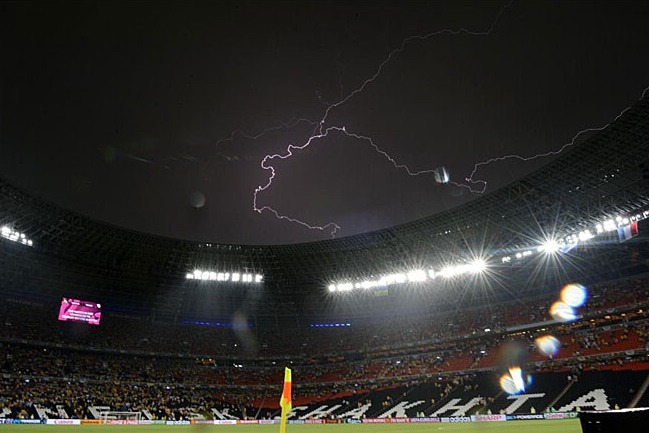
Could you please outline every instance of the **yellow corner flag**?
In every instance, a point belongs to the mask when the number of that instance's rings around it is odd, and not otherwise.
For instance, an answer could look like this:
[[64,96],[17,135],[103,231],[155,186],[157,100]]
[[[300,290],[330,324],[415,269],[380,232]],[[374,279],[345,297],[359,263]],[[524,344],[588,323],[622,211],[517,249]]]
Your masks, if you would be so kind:
[[292,402],[291,391],[292,387],[291,370],[287,366],[285,369],[285,374],[283,390],[280,401],[281,412],[280,433],[285,433],[286,429],[286,423],[287,417],[290,412],[292,408]]

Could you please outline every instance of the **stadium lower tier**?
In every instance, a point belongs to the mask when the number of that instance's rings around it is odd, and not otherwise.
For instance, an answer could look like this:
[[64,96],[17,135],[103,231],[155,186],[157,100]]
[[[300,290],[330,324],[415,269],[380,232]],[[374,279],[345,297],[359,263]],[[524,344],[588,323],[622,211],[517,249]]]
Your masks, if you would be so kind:
[[[195,324],[160,322],[147,318],[105,313],[99,326],[57,320],[58,305],[5,297],[0,305],[0,341],[33,341],[82,349],[125,351],[162,355],[197,356],[214,359],[245,360],[312,359],[316,363],[364,359],[368,353],[385,355],[429,352],[440,348],[447,349],[448,356],[440,352],[440,358],[452,359],[455,365],[450,369],[462,369],[472,364],[485,348],[496,343],[495,336],[518,331],[531,331],[558,326],[550,313],[552,304],[559,298],[559,292],[542,297],[482,306],[459,312],[454,310],[439,312],[426,317],[399,317],[395,323],[343,323],[348,326],[263,329],[251,327],[211,326],[215,323]],[[608,326],[649,318],[649,279],[642,277],[599,284],[588,289],[588,297],[576,313],[579,320],[563,327],[569,329]],[[623,349],[624,343],[641,345],[646,336],[642,335],[604,335],[588,337],[580,336],[579,342],[561,341],[584,354],[611,351],[618,345]],[[466,357],[458,357],[458,350],[465,352],[466,341],[482,339],[484,348],[475,343],[475,353],[468,353]],[[492,360],[481,361],[481,366],[488,366]],[[455,349],[448,342],[457,342]]]
[[[298,389],[294,390],[295,402],[289,419],[348,418],[382,418],[456,416],[479,414],[503,414],[512,415],[589,410],[602,410],[649,405],[649,397],[645,391],[649,378],[649,364],[636,364],[637,370],[597,370],[575,373],[570,371],[534,373],[526,384],[526,389],[516,394],[508,394],[501,389],[498,378],[493,372],[484,372],[458,377],[442,377],[414,384],[376,389],[333,390],[316,401],[308,402],[300,398]],[[12,379],[4,377],[0,389],[0,418],[52,419],[56,418],[105,419],[109,411],[138,412],[142,419],[186,420],[195,419],[269,419],[279,415],[278,403],[279,394],[264,398],[266,407],[236,403],[235,395],[250,392],[244,388],[236,391],[229,396],[209,387],[190,387],[91,381],[81,383],[72,381],[43,379],[38,380]]]

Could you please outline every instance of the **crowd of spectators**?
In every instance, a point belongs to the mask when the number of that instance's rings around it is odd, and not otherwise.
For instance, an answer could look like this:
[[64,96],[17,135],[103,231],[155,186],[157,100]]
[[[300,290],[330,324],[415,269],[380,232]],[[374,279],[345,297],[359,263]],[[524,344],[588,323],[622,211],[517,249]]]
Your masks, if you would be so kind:
[[[60,404],[77,417],[89,417],[88,407],[105,405],[115,409],[148,410],[155,418],[178,419],[206,412],[212,407],[227,409],[237,416],[257,416],[265,401],[275,401],[281,386],[283,365],[292,366],[301,398],[315,400],[337,395],[350,395],[401,384],[414,384],[441,378],[451,382],[453,375],[479,368],[498,368],[498,350],[512,340],[521,341],[530,362],[539,363],[535,368],[616,365],[629,361],[629,351],[645,351],[649,335],[649,319],[645,310],[649,299],[649,280],[641,279],[591,287],[590,298],[581,311],[582,318],[570,324],[551,323],[548,310],[555,295],[514,304],[477,308],[461,316],[454,314],[423,322],[404,321],[397,327],[378,326],[292,329],[283,332],[245,329],[254,335],[257,348],[254,356],[242,349],[239,331],[228,328],[150,322],[142,319],[116,316],[98,327],[44,320],[44,305],[6,301],[0,308],[4,320],[0,327],[0,356],[2,379],[0,390],[0,411],[6,408],[16,416],[27,416],[34,405]],[[551,331],[563,345],[557,354],[549,355],[536,352],[532,343],[536,337]],[[536,324],[522,331],[519,326]]]

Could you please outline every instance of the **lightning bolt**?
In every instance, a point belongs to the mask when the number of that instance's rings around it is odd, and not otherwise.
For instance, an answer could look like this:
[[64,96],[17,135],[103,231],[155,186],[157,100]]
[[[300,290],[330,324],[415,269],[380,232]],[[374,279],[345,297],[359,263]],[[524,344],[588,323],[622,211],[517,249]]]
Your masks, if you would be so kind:
[[302,150],[311,145],[312,142],[327,137],[330,131],[335,130],[341,130],[343,128],[331,127],[324,131],[319,127],[320,133],[311,135],[305,143],[301,145],[289,145],[286,150],[286,154],[278,154],[266,155],[261,162],[261,167],[265,170],[269,171],[270,175],[266,184],[258,186],[255,190],[253,197],[253,209],[260,214],[264,211],[270,211],[276,218],[296,223],[312,230],[318,230],[322,231],[331,229],[330,236],[335,237],[336,233],[341,227],[334,222],[330,222],[322,226],[313,225],[298,219],[281,214],[271,207],[266,205],[258,207],[257,202],[258,194],[269,188],[272,184],[272,182],[276,175],[275,167],[266,163],[276,158],[284,160],[294,156],[293,150]]
[[264,129],[256,134],[249,134],[240,129],[237,129],[231,132],[229,136],[218,140],[213,144],[216,150],[219,146],[227,142],[232,142],[238,136],[254,141],[264,136],[269,133],[286,129],[291,129],[300,124],[301,123],[306,123],[317,127],[318,122],[303,118],[295,118],[281,124]]
[[[493,163],[513,159],[526,162],[551,156],[556,156],[565,150],[565,149],[574,145],[580,136],[588,133],[601,131],[605,129],[620,118],[623,114],[631,108],[631,106],[625,108],[610,122],[600,127],[586,128],[576,133],[571,140],[555,150],[529,156],[524,156],[513,154],[491,158],[475,164],[471,173],[465,180],[468,184],[460,185],[470,189],[471,192],[481,194],[485,192],[487,187],[487,182],[479,179],[473,179],[480,168]],[[640,99],[643,99],[649,90],[649,85],[643,91]],[[480,189],[473,189],[471,185],[481,185]]]
[[[416,41],[422,42],[434,37],[444,35],[458,35],[463,34],[473,36],[488,36],[492,34],[503,14],[512,4],[514,0],[510,0],[498,12],[488,29],[483,31],[475,31],[464,28],[454,29],[444,29],[420,35],[410,36],[402,40],[398,47],[389,52],[382,62],[380,62],[373,74],[362,82],[360,86],[350,92],[347,96],[336,102],[327,106],[312,135],[301,145],[289,144],[283,154],[270,154],[265,156],[260,163],[261,168],[269,172],[268,181],[263,185],[259,185],[255,190],[253,196],[253,210],[261,214],[265,211],[272,213],[276,218],[296,223],[312,230],[331,230],[330,234],[333,238],[341,227],[336,222],[330,222],[324,225],[313,224],[282,214],[270,206],[266,205],[258,206],[258,195],[269,188],[277,174],[275,167],[269,163],[275,159],[286,160],[295,155],[294,151],[300,151],[310,146],[314,141],[326,138],[331,131],[338,131],[350,137],[366,141],[380,154],[390,161],[395,168],[405,170],[409,175],[414,176],[435,172],[435,169],[430,169],[414,171],[407,166],[399,163],[386,152],[380,149],[374,142],[371,137],[364,136],[346,131],[345,126],[326,126],[327,119],[333,110],[343,105],[362,92],[380,77],[386,65],[392,61],[396,55],[404,51],[411,42]],[[236,130],[225,140],[232,140],[237,132],[243,134],[240,130]],[[268,131],[275,130],[284,126],[269,128]],[[464,187],[469,186],[452,182],[453,184]],[[260,138],[264,132],[252,137]],[[319,97],[320,102],[324,101]]]
[[[279,125],[267,128],[256,134],[248,134],[238,128],[227,137],[216,142],[217,148],[220,144],[234,140],[237,135],[254,141],[271,132],[283,129],[290,129],[304,122],[314,127],[311,134],[300,144],[288,144],[284,152],[265,155],[260,164],[261,168],[269,173],[265,184],[256,186],[253,196],[253,210],[260,214],[270,212],[275,218],[297,224],[311,230],[328,231],[333,238],[342,227],[334,221],[323,224],[310,223],[281,213],[269,205],[260,203],[259,195],[270,188],[278,173],[273,161],[289,159],[316,142],[327,138],[332,132],[341,133],[348,137],[365,142],[376,152],[381,155],[393,166],[411,176],[417,176],[436,173],[436,168],[415,170],[404,164],[399,162],[387,152],[380,148],[373,138],[359,133],[349,131],[345,126],[327,124],[330,114],[336,109],[344,105],[371,86],[381,75],[386,66],[399,54],[405,51],[412,42],[423,42],[436,36],[449,35],[489,36],[493,33],[504,13],[512,4],[513,0],[505,4],[498,12],[488,29],[481,31],[475,31],[464,28],[439,30],[425,34],[415,35],[407,37],[380,62],[373,73],[347,95],[343,97],[342,75],[340,79],[341,96],[339,101],[328,105],[318,93],[318,100],[326,107],[319,121],[302,118],[292,120]],[[622,116],[631,107],[627,107],[618,114],[614,120],[600,127],[586,128],[576,133],[571,140],[555,150],[528,156],[513,154],[495,157],[476,163],[468,176],[461,182],[449,181],[448,183],[466,189],[475,194],[483,194],[487,188],[487,181],[476,177],[480,169],[492,164],[509,160],[517,160],[526,162],[557,155],[573,145],[585,134],[603,130]],[[644,98],[649,90],[649,86],[643,90],[641,98]]]

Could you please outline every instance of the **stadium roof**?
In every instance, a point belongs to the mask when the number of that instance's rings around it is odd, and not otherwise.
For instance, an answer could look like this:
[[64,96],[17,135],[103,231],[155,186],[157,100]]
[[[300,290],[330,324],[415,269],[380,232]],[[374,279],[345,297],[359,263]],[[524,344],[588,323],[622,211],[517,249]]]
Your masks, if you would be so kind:
[[127,278],[116,276],[117,270],[127,276],[136,276],[143,286],[150,288],[175,285],[195,268],[210,268],[264,275],[266,286],[283,293],[299,293],[322,287],[333,278],[379,273],[420,264],[440,263],[451,257],[505,253],[531,247],[547,236],[564,236],[617,215],[630,215],[649,207],[649,99],[644,98],[625,112],[608,127],[566,150],[561,156],[537,171],[505,187],[454,209],[406,224],[378,231],[337,239],[301,244],[274,246],[229,245],[183,241],[134,232],[99,222],[51,204],[4,181],[0,181],[0,223],[27,235],[35,243],[31,254],[66,262],[72,262],[90,272],[101,272],[112,278]]

